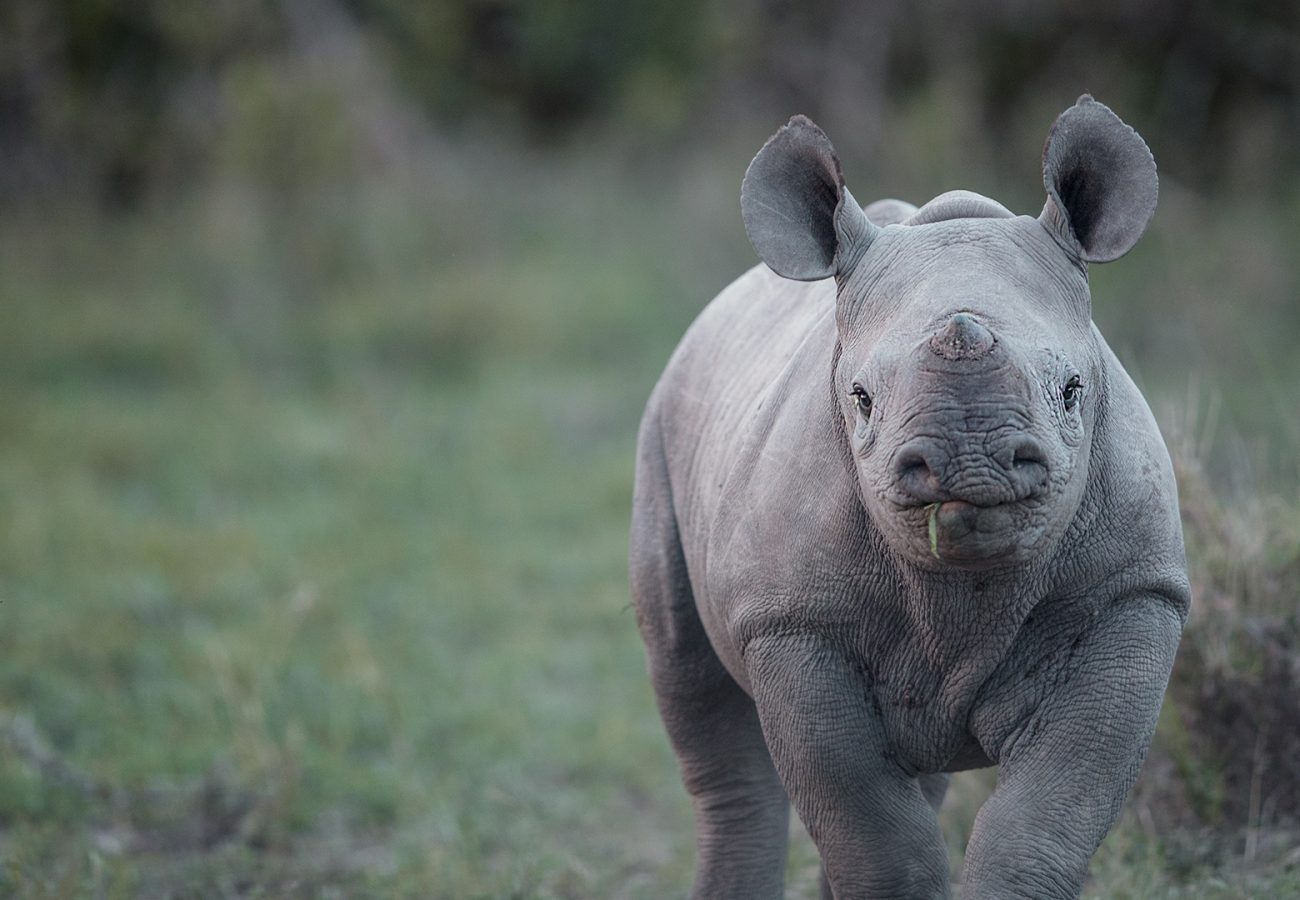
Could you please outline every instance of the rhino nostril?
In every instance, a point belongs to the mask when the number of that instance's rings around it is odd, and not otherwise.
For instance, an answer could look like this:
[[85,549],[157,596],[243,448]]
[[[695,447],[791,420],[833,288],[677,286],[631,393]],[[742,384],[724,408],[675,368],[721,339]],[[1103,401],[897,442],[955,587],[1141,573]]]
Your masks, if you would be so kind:
[[1011,450],[1011,458],[1010,473],[1018,494],[1031,496],[1046,488],[1048,481],[1048,464],[1047,455],[1041,444],[1030,438],[1023,438],[1015,443]]
[[895,472],[898,477],[923,476],[930,472],[931,468],[925,456],[919,449],[910,448],[900,451],[895,461]]
[[902,492],[914,498],[927,501],[941,499],[945,494],[940,481],[940,472],[945,459],[934,445],[919,442],[915,442],[900,449],[893,462],[895,482]]
[[1032,466],[1046,466],[1046,455],[1041,446],[1031,439],[1023,439],[1014,448],[1012,459],[1012,468],[1020,469]]

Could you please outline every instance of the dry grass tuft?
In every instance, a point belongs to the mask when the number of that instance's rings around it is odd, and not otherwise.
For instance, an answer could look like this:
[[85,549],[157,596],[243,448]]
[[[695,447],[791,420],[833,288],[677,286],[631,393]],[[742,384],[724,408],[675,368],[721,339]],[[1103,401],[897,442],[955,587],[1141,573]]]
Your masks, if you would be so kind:
[[1149,834],[1161,836],[1172,856],[1183,856],[1189,866],[1234,858],[1247,866],[1300,865],[1294,849],[1300,826],[1300,631],[1297,627],[1300,585],[1300,498],[1257,490],[1230,496],[1212,482],[1191,442],[1174,440],[1172,447],[1179,484],[1194,603],[1152,752],[1133,798],[1133,807]]

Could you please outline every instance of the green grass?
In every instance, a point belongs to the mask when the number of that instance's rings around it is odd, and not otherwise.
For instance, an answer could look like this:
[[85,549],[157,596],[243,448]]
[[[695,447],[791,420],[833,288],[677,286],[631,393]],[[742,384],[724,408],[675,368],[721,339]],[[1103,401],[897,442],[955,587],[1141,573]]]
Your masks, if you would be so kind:
[[[6,511],[0,562],[0,712],[29,721],[58,754],[112,796],[60,789],[12,757],[0,769],[0,891],[64,892],[95,884],[148,895],[184,885],[200,893],[262,885],[273,894],[299,883],[458,897],[597,895],[660,873],[689,825],[677,796],[660,789],[676,777],[654,715],[626,592],[624,567],[630,459],[638,413],[664,339],[638,350],[637,330],[601,307],[654,302],[654,273],[638,273],[630,293],[616,259],[599,260],[585,297],[575,297],[549,246],[524,251],[508,271],[445,260],[411,281],[365,280],[311,298],[209,296],[159,262],[132,255],[132,244],[159,238],[149,223],[128,223],[64,275],[52,265],[5,296],[0,504]],[[180,258],[204,246],[164,248]],[[225,264],[256,266],[238,253]],[[507,310],[492,298],[517,296]],[[574,322],[557,320],[567,302]]]
[[[405,188],[262,200],[228,187],[193,205],[110,220],[48,213],[11,220],[0,242],[0,895],[29,896],[178,896],[661,897],[685,893],[691,866],[690,810],[653,708],[624,574],[633,441],[642,403],[675,340],[708,296],[749,263],[735,216],[734,184],[697,160],[644,187],[616,162],[581,155],[566,163],[507,158],[489,146],[448,158],[441,178]],[[1175,868],[1132,821],[1102,848],[1090,896],[1215,898],[1300,895],[1294,871],[1213,875]],[[945,821],[956,852],[988,782],[986,775],[963,779]],[[791,853],[791,896],[815,896],[816,856],[805,836]]]

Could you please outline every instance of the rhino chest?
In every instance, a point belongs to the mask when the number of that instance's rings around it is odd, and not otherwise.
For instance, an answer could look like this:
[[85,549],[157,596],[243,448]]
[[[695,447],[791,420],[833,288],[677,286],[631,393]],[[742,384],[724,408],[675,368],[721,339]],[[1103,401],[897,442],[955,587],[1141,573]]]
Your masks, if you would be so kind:
[[876,685],[867,699],[883,726],[890,756],[905,770],[920,773],[961,770],[990,764],[967,726],[977,690],[945,689],[943,683],[905,677]]
[[[1014,631],[990,632],[956,652],[939,652],[932,638],[923,644],[902,639],[875,654],[875,668],[863,667],[872,683],[868,699],[881,721],[891,750],[905,769],[918,772],[957,771],[994,764],[983,748],[997,748],[1055,687],[1077,652],[1092,617],[1081,604],[1049,599]],[[948,634],[946,648],[957,646],[953,635]],[[975,633],[975,622],[966,622],[967,629]]]
[[956,771],[990,764],[971,725],[988,689],[1019,642],[1015,627],[1008,621],[994,628],[988,625],[998,620],[979,615],[916,616],[900,611],[895,616],[881,616],[863,646],[861,671],[868,687],[866,699],[882,727],[889,748],[903,769],[918,772]]

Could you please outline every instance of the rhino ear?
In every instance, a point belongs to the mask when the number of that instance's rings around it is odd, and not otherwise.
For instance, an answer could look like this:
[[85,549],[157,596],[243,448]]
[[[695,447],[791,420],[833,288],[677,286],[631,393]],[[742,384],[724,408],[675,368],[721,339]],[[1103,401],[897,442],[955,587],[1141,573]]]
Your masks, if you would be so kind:
[[1043,175],[1048,197],[1039,222],[1078,247],[1081,259],[1091,262],[1109,262],[1127,253],[1143,233],[1156,206],[1158,183],[1155,162],[1144,140],[1107,107],[1086,94],[1058,117],[1048,134],[1043,154]]
[[796,280],[811,281],[835,275],[856,262],[877,231],[845,186],[838,157],[825,133],[805,116],[795,116],[764,145],[748,168],[742,184],[741,209],[747,235],[761,259],[779,275]]

